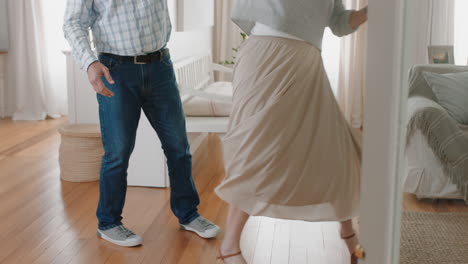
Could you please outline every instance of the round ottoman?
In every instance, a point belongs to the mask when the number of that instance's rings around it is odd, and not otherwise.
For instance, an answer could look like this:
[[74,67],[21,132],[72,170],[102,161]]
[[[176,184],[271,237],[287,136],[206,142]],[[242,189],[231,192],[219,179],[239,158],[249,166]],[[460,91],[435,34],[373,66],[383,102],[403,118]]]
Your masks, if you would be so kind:
[[59,161],[61,173],[61,179],[72,182],[87,182],[99,180],[99,174],[102,156],[104,152],[101,140],[100,125],[90,124],[70,124],[59,128],[59,132],[61,135],[61,142],[59,150]]

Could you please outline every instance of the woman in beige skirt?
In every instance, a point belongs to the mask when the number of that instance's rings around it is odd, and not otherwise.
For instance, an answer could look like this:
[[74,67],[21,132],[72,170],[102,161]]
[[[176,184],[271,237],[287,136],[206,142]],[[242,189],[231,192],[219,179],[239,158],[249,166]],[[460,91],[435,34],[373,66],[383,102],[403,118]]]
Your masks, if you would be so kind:
[[336,35],[340,36],[352,33],[367,20],[367,8],[357,11],[345,10],[341,0],[237,0],[232,19],[250,36],[240,49],[235,68],[233,84],[234,88],[233,105],[228,132],[223,139],[223,152],[227,176],[215,191],[224,200],[230,204],[224,237],[220,250],[222,260],[226,263],[246,263],[240,251],[240,235],[249,215],[309,221],[341,221],[341,234],[349,249],[352,263],[357,263],[356,248],[358,241],[350,220],[357,215],[359,201],[361,149],[358,133],[349,126],[338,106],[323,66],[320,49],[324,28],[329,26]]

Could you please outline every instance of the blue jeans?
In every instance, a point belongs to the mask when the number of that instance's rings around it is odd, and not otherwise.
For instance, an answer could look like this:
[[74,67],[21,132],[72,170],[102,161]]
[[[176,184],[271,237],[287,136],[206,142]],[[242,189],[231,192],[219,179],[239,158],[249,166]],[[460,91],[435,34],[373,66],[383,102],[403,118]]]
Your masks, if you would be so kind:
[[171,60],[169,55],[164,56],[161,60],[147,64],[139,64],[123,61],[113,56],[100,55],[99,60],[108,68],[115,83],[111,85],[103,78],[106,87],[115,94],[110,98],[98,94],[99,114],[103,145],[105,153],[102,158],[100,174],[100,197],[96,215],[99,221],[98,229],[105,230],[122,224],[122,213],[125,201],[127,186],[127,172],[130,156],[134,148],[137,129],[141,112],[143,110],[162,143],[162,148],[167,159],[171,189],[170,205],[173,212],[181,224],[187,224],[199,216],[197,209],[199,202],[199,197],[192,178],[192,158],[186,133],[185,118]]

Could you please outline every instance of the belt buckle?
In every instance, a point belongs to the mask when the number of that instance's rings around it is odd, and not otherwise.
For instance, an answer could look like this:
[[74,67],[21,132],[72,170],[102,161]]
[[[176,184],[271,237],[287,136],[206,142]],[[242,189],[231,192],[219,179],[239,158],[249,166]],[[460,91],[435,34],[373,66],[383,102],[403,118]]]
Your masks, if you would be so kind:
[[146,64],[146,62],[138,62],[138,59],[136,59],[140,56],[134,56],[134,64]]

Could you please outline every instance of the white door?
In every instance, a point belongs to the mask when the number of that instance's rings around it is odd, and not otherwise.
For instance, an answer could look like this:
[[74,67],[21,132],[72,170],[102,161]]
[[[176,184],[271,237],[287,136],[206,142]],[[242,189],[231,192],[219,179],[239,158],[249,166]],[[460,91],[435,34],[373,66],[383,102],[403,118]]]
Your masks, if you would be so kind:
[[399,226],[401,215],[401,193],[399,189],[399,176],[401,171],[402,151],[403,142],[406,98],[406,89],[403,85],[402,78],[406,73],[402,73],[403,13],[404,0],[369,0],[367,83],[365,97],[365,116],[363,142],[363,169],[361,203],[361,242],[366,252],[366,258],[359,263],[370,264],[395,264],[399,262]]

